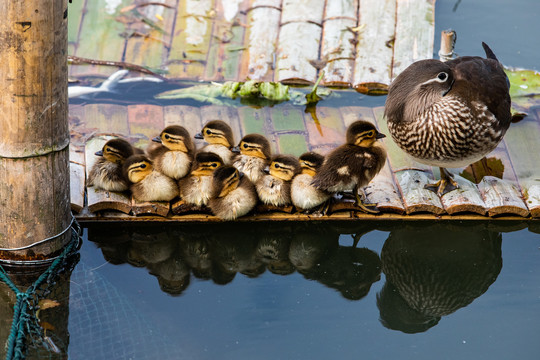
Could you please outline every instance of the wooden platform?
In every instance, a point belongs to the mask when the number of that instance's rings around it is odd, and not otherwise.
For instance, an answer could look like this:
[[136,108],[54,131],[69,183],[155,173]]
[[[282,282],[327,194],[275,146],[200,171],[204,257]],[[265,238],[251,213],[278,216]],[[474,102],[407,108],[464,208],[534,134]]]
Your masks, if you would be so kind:
[[[300,107],[285,105],[266,108],[207,106],[200,107],[182,106],[90,104],[92,105],[70,105],[70,119],[72,132],[71,157],[72,206],[79,220],[132,220],[138,215],[146,220],[213,221],[217,218],[204,214],[171,215],[171,203],[137,204],[124,195],[85,189],[85,175],[94,160],[93,153],[102,146],[110,134],[120,134],[142,148],[168,124],[180,124],[186,126],[193,135],[200,130],[205,122],[212,119],[222,119],[233,127],[236,142],[245,134],[255,132],[266,134],[271,141],[274,152],[298,155],[308,150],[325,153],[344,142],[345,129],[353,120],[362,119],[374,122],[382,132],[388,134],[382,108],[354,107],[335,108],[321,107],[315,110],[320,123],[315,123],[311,116],[303,112]],[[390,155],[387,165],[365,190],[369,200],[378,203],[383,215],[364,215],[350,209],[337,212],[328,217],[316,217],[292,213],[255,214],[250,220],[324,220],[328,219],[343,220],[360,218],[399,219],[415,213],[417,219],[443,218],[468,219],[509,216],[513,218],[540,218],[540,170],[537,164],[540,145],[540,108],[534,108],[524,121],[512,125],[505,139],[489,157],[487,165],[478,163],[469,168],[453,170],[462,188],[439,198],[423,188],[424,184],[439,176],[432,169],[412,161],[388,138],[383,141]]]
[[[314,84],[320,71],[325,71],[322,84],[355,88],[364,92],[384,91],[391,80],[413,61],[433,57],[434,19],[434,0],[176,0],[161,0],[150,2],[143,0],[79,0],[69,4],[69,55],[90,59],[128,62],[165,72],[165,76],[176,79],[224,81],[228,80],[243,81],[247,79],[302,84]],[[109,75],[117,69],[102,66],[78,66],[70,67],[70,75]]]

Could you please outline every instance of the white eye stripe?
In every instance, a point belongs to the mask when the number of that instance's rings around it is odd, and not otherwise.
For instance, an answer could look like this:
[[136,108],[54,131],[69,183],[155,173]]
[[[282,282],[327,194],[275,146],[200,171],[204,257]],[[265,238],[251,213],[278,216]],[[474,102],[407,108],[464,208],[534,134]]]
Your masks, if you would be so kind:
[[[444,72],[440,72],[442,73],[437,74],[437,76],[422,83],[419,85],[425,85],[434,82],[443,83],[447,81],[448,79],[448,74]],[[444,78],[444,79],[439,78],[442,74]]]

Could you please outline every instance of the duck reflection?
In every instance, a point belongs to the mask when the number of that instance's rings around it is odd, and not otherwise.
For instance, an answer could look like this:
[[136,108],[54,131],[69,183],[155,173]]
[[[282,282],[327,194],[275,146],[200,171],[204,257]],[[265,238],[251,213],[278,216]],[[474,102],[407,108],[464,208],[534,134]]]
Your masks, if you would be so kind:
[[488,230],[484,225],[453,227],[453,226],[438,225],[407,227],[392,231],[385,243],[381,252],[382,270],[386,277],[386,283],[377,296],[377,303],[380,313],[380,321],[385,327],[407,333],[423,332],[436,325],[442,317],[448,315],[469,304],[485,292],[496,279],[502,268],[501,237],[500,233]]
[[359,300],[368,294],[372,284],[380,278],[381,266],[378,254],[366,248],[357,247],[355,242],[353,246],[340,246],[339,241],[341,231],[325,224],[313,223],[288,223],[279,225],[264,223],[253,225],[243,224],[240,230],[237,224],[208,224],[202,225],[186,224],[168,227],[144,227],[131,225],[129,228],[102,226],[98,229],[89,228],[89,239],[100,247],[106,260],[114,264],[128,263],[136,267],[146,267],[151,275],[155,275],[162,290],[172,295],[179,295],[189,286],[191,274],[195,277],[222,285],[232,282],[239,273],[250,278],[258,277],[267,271],[279,275],[288,275],[297,272],[307,279],[316,281],[338,291],[343,297],[353,300]]

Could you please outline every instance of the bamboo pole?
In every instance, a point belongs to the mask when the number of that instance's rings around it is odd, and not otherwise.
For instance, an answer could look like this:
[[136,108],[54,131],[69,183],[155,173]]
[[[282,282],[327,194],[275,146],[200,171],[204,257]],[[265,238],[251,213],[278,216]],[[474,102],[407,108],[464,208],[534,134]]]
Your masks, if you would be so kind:
[[59,234],[64,234],[52,240],[20,251],[1,251],[0,257],[7,259],[36,259],[49,257],[62,248],[71,238],[69,227],[71,222],[69,188],[69,135],[67,113],[68,108],[67,85],[67,0],[39,1],[20,1],[0,0],[0,32],[2,39],[0,43],[0,88],[3,92],[0,102],[1,115],[0,126],[0,248],[9,249],[24,247]]

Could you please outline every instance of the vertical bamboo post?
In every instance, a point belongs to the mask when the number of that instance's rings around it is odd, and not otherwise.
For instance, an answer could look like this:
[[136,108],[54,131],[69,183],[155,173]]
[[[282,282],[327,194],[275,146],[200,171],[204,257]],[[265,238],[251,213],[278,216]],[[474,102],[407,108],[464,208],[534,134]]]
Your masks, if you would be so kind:
[[[69,144],[67,82],[67,0],[32,0],[24,1],[0,0],[0,13],[2,17],[0,24],[0,108],[2,112],[0,119],[0,248],[6,249],[21,248],[63,232],[70,225],[69,168],[68,148]],[[66,231],[63,235],[51,241],[19,251],[0,251],[0,259],[40,259],[49,257],[63,247],[69,240],[72,232]]]
[[441,31],[441,43],[439,53],[439,57],[441,61],[447,61],[453,59],[455,56],[454,51],[455,43],[457,39],[457,35],[455,31],[451,29]]

